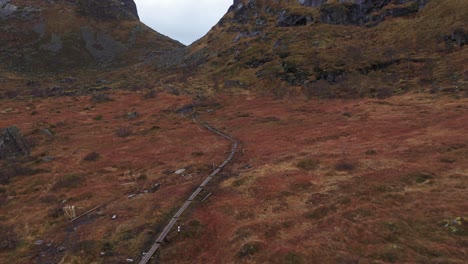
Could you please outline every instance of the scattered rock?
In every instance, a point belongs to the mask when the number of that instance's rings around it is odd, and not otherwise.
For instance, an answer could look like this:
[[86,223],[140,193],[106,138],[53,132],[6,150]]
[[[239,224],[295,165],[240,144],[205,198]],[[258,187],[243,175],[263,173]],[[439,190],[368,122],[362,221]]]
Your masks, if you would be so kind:
[[227,88],[241,87],[242,85],[242,83],[238,80],[225,80],[224,83],[224,87]]
[[139,113],[135,111],[130,111],[132,112],[128,112],[126,115],[126,119],[129,120],[133,120],[139,117]]
[[53,137],[54,135],[51,130],[50,130],[46,128],[45,129],[41,129],[41,132],[46,135],[50,137]]
[[98,79],[100,80],[96,80],[96,84],[99,85],[107,84],[108,83],[107,80],[103,79]]
[[181,115],[186,115],[192,113],[195,107],[193,104],[189,104],[191,105],[187,105],[177,110],[177,113]]
[[468,233],[468,222],[465,218],[461,217],[457,217],[453,219],[448,219],[443,222],[443,226],[448,229],[451,233],[462,235],[467,235]]
[[187,170],[185,169],[180,169],[174,172],[174,173],[178,175],[184,174],[183,173]]
[[152,193],[153,193],[157,191],[161,186],[161,184],[159,183],[157,183],[153,185],[147,190]]
[[42,160],[44,162],[50,162],[56,159],[54,158],[56,157],[49,156],[45,156],[47,157],[43,157]]
[[76,78],[72,77],[67,77],[65,78],[60,80],[59,82],[62,83],[72,83],[76,81]]

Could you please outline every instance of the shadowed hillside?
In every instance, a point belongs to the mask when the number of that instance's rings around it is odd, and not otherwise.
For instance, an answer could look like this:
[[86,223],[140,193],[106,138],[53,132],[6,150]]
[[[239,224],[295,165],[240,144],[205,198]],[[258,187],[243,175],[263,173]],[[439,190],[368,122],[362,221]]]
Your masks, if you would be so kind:
[[85,0],[68,1],[24,0],[1,0],[0,5],[0,28],[2,35],[0,42],[1,53],[0,58],[0,67],[8,71],[33,74],[46,73],[65,73],[74,70],[89,70],[93,68],[107,69],[113,67],[127,66],[149,60],[158,61],[159,57],[184,46],[183,45],[150,29],[139,21],[135,3],[131,0],[122,1],[108,0],[103,1]]

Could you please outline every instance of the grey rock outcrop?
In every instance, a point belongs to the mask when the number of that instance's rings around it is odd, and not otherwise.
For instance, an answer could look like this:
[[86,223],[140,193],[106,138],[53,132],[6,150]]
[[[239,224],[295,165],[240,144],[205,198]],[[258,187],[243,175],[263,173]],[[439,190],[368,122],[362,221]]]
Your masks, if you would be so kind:
[[[320,6],[321,22],[329,24],[352,25],[356,25],[360,26],[365,25],[374,25],[380,23],[387,17],[398,17],[407,16],[416,13],[424,7],[430,0],[384,0],[380,1],[366,0],[339,0],[339,3],[333,3],[325,2]],[[394,5],[390,8],[385,8],[390,4]]]
[[313,22],[313,20],[310,16],[306,16],[294,14],[287,14],[285,11],[280,14],[278,21],[277,26],[282,27],[302,26],[309,24]]
[[94,58],[97,62],[101,64],[110,62],[119,54],[127,49],[125,45],[122,43],[113,39],[112,37],[101,31],[95,32],[92,28],[88,27],[82,27],[81,30],[82,37],[86,45],[87,50]]
[[123,20],[127,19],[130,20],[135,19],[139,19],[136,5],[133,0],[79,0],[77,1],[79,8],[79,10],[82,14],[93,17],[97,19],[118,19]]
[[461,47],[467,44],[468,42],[468,32],[466,32],[462,29],[455,29],[457,30],[453,30],[452,34],[448,37],[448,41],[449,40],[456,43],[457,46]]
[[0,129],[0,159],[13,158],[11,157],[28,156],[29,154],[29,148],[23,136],[20,131],[16,126]]
[[327,1],[328,0],[298,0],[299,3],[304,6],[315,7],[317,7],[321,5]]
[[10,0],[0,0],[0,18],[5,18],[17,11],[18,7],[10,3]]
[[[233,4],[228,11],[234,13],[234,18],[231,20],[241,24],[248,24],[255,18],[258,22],[261,12],[278,15],[276,26],[281,27],[303,26],[315,22],[314,19],[326,24],[343,25],[370,26],[374,26],[382,22],[387,18],[394,17],[403,17],[412,15],[423,9],[430,0],[297,0],[296,3],[306,8],[314,8],[319,10],[319,17],[315,17],[302,12],[293,11],[289,9],[277,9],[278,1],[263,3],[265,4],[258,3],[254,0],[234,0]],[[219,24],[222,25],[224,21],[222,19]],[[262,26],[265,24],[263,20]]]

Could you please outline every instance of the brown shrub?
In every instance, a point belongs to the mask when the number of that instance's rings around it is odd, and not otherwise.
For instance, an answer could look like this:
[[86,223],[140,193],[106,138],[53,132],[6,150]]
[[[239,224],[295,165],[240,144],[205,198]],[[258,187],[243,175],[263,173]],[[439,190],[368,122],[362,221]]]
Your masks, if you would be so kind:
[[296,166],[301,169],[304,170],[308,171],[317,169],[319,167],[320,161],[316,159],[311,158],[307,158],[298,162],[298,163]]
[[127,127],[119,127],[115,132],[118,137],[124,138],[128,137],[132,135],[132,131],[131,128]]
[[283,263],[288,264],[300,264],[305,263],[303,256],[297,253],[289,252],[283,258]]
[[96,161],[100,158],[100,154],[94,151],[90,153],[85,156],[83,160],[86,161]]
[[248,242],[242,246],[238,253],[238,257],[241,258],[248,257],[246,256],[251,256],[260,251],[261,247],[262,246],[260,242]]
[[20,176],[25,176],[32,175],[40,171],[36,170],[35,170],[21,163],[23,162],[19,160],[15,160],[11,159],[13,160],[7,160],[4,162],[0,162],[0,184],[7,184],[12,178]]
[[144,100],[145,99],[149,99],[154,98],[158,95],[157,94],[156,90],[151,90],[147,92],[143,95]]
[[108,95],[100,93],[96,93],[91,96],[91,102],[96,103],[102,103],[106,102],[113,101]]
[[12,250],[16,248],[18,244],[19,240],[19,235],[15,232],[13,227],[11,226],[4,225],[0,225],[0,252],[3,251]]
[[355,169],[355,165],[351,162],[346,160],[343,160],[335,164],[335,170],[340,171],[351,171]]
[[389,88],[384,88],[377,90],[376,95],[376,97],[379,99],[383,99],[390,98],[393,94],[393,89]]
[[62,177],[52,186],[51,190],[53,191],[61,189],[71,189],[79,186],[84,180],[85,179],[81,176],[71,174],[73,175],[67,175]]

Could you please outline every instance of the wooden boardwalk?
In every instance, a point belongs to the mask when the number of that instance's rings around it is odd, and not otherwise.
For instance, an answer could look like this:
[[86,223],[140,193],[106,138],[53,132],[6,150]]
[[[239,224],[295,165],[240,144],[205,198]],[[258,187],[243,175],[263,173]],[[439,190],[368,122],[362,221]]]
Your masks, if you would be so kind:
[[[177,222],[179,218],[190,205],[193,201],[212,179],[226,166],[231,162],[235,155],[237,151],[239,145],[238,141],[228,135],[223,133],[204,122],[200,122],[203,126],[212,132],[232,142],[232,147],[229,155],[224,161],[224,162],[215,169],[199,186],[190,196],[184,203],[180,208],[172,217],[170,221],[165,227],[159,235],[154,243],[150,249],[139,263],[142,264],[147,264],[151,259],[157,250],[161,245],[168,234]],[[198,122],[195,118],[194,121]]]

